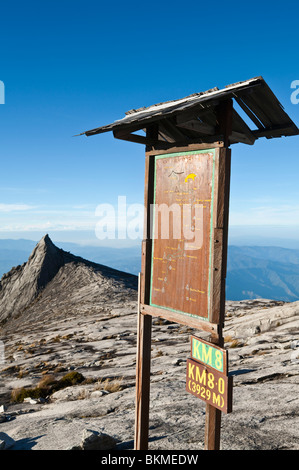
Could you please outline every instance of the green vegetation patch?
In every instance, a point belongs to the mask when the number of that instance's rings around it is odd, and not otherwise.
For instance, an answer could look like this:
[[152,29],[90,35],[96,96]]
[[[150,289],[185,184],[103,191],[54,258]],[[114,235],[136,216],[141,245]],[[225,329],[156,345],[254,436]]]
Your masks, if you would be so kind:
[[67,387],[76,385],[81,383],[85,381],[85,377],[80,373],[76,371],[73,371],[68,373],[57,381],[53,375],[49,375],[44,377],[35,388],[24,388],[24,387],[13,390],[11,396],[11,401],[20,403],[24,401],[25,398],[31,398],[36,399],[45,398],[57,391]]

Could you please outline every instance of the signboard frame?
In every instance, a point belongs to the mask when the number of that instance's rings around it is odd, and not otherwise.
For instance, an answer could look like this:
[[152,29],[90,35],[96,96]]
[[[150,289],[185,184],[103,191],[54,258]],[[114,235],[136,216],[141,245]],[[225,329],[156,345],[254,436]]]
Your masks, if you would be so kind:
[[[225,285],[227,258],[227,246],[229,203],[231,156],[229,137],[232,132],[232,122],[233,104],[231,99],[219,103],[217,107],[217,129],[222,137],[220,141],[201,143],[185,143],[179,146],[171,145],[166,151],[148,144],[146,148],[145,157],[144,214],[144,235],[142,243],[142,253],[141,272],[138,279],[137,353],[136,358],[136,394],[134,450],[148,450],[149,426],[150,389],[151,345],[152,317],[158,317],[210,333],[210,341],[219,346],[223,346],[223,328],[225,308]],[[154,199],[154,179],[155,159],[157,155],[210,149],[214,148],[217,156],[215,164],[215,189],[213,217],[212,260],[212,280],[210,292],[211,314],[209,321],[150,305],[150,293],[152,242],[152,207]],[[206,407],[205,436],[205,450],[217,450],[220,446],[221,411],[207,402]],[[154,123],[146,128],[146,138],[148,142],[158,141],[159,125]]]
[[[217,335],[224,321],[225,283],[226,271],[228,207],[229,182],[230,178],[230,166],[231,150],[218,143],[201,146],[200,144],[189,152],[196,156],[196,152],[207,153],[213,150],[215,162],[214,170],[213,199],[210,241],[210,268],[211,272],[209,294],[209,316],[206,318],[170,309],[152,304],[150,300],[152,268],[153,225],[152,227],[155,187],[155,180],[154,182],[156,156],[169,156],[177,153],[170,151],[150,152],[146,153],[145,204],[144,237],[142,244],[142,259],[140,305],[140,312],[147,315],[156,316],[178,323],[209,332],[213,335]],[[184,155],[185,149],[178,153]]]
[[[87,131],[82,134],[93,135],[113,130],[114,138],[121,139],[146,145],[144,239],[142,243],[142,265],[138,280],[137,352],[136,365],[136,404],[134,449],[139,450],[146,450],[148,446],[149,404],[152,317],[160,317],[210,333],[210,342],[221,347],[224,342],[222,331],[224,322],[228,224],[229,194],[231,156],[229,146],[233,143],[241,142],[252,145],[260,137],[280,137],[284,135],[298,135],[298,128],[281,109],[277,104],[277,100],[261,76],[247,81],[235,83],[221,90],[217,88],[181,99],[135,110],[128,112],[126,117],[111,124]],[[219,155],[217,173],[217,193],[213,215],[212,267],[213,279],[209,293],[209,315],[203,318],[198,315],[190,315],[185,311],[170,311],[150,301],[151,256],[152,252],[151,223],[151,206],[154,194],[153,181],[155,156],[165,154],[204,149],[217,148]],[[206,407],[205,450],[219,450],[220,444],[221,411],[208,403]],[[233,97],[259,129],[253,131],[233,108]],[[271,108],[274,113],[278,112],[280,124],[274,132],[271,122]],[[269,118],[264,122],[263,99],[267,102]],[[256,109],[255,101],[260,104],[260,116],[255,117],[251,108]],[[146,130],[146,136],[134,133],[140,130]],[[257,122],[259,118],[262,123],[262,130]]]
[[[158,270],[165,273],[162,279],[168,279],[173,273],[170,268],[181,271],[185,278],[189,274],[189,278],[185,279],[186,286],[180,286],[177,279],[175,286],[169,286],[167,291],[171,291],[171,303],[163,308],[177,313],[198,318],[204,321],[209,321],[211,311],[210,292],[212,277],[212,254],[214,197],[215,193],[214,189],[215,181],[216,148],[193,151],[158,155],[155,158],[153,215],[151,275],[150,292],[150,305],[160,308],[164,306],[154,303],[153,298],[156,289],[152,273],[158,269],[155,264],[166,265],[163,270]],[[166,247],[171,243],[170,239],[165,242],[157,237],[160,226],[157,215],[159,206],[166,206],[164,202],[157,204],[158,185],[162,186],[162,193],[167,193],[167,206],[179,209],[173,216],[172,230],[183,236],[184,214],[184,207],[188,208],[187,212],[195,212],[194,207],[205,208],[200,211],[201,220],[197,224],[203,227],[194,228],[194,239],[199,235],[203,245],[200,249],[193,249],[195,242],[190,242],[186,240],[172,240],[172,245],[175,241],[175,246]],[[202,312],[195,314],[176,307],[174,301],[186,304],[189,300],[190,306],[189,310],[201,310],[195,303],[203,297],[206,308],[201,307]],[[210,178],[203,174],[197,174],[196,166],[204,169],[206,174],[210,170]],[[204,253],[201,257],[201,261],[206,261],[206,269],[201,268],[203,263],[197,261],[199,252]],[[159,173],[164,171],[165,175],[161,182],[158,178],[158,167],[159,163],[161,167]],[[186,268],[189,260],[193,262],[193,266],[189,266],[189,273]],[[206,281],[204,288],[199,285],[204,277]],[[180,226],[177,226],[175,217],[179,218]],[[155,251],[160,252],[160,257],[155,257]],[[170,214],[168,209],[168,225],[170,225]],[[167,255],[164,250],[168,249],[172,250]],[[205,188],[202,180],[206,177]],[[174,172],[174,168],[181,170],[180,172]],[[163,287],[169,283],[162,281]],[[189,171],[185,171],[189,162]],[[208,226],[204,227],[203,219]],[[193,281],[193,289],[189,286]],[[170,233],[170,226],[166,230]],[[175,184],[171,184],[173,178]],[[187,248],[191,244],[191,250]],[[174,264],[179,266],[172,268]],[[168,190],[164,187],[173,188]],[[193,204],[188,203],[192,200]]]

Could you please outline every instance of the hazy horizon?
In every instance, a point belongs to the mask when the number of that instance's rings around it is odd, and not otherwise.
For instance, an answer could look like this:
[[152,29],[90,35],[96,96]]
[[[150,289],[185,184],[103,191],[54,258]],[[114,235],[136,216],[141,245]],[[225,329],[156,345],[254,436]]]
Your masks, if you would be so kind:
[[[299,225],[288,226],[250,225],[246,226],[242,225],[229,225],[229,244],[243,245],[280,246],[286,248],[299,249]],[[132,240],[128,238],[124,239],[110,239],[100,240],[96,237],[95,232],[91,230],[71,231],[66,230],[60,231],[42,230],[44,231],[24,231],[20,232],[0,231],[0,240],[10,239],[13,240],[29,240],[37,242],[47,233],[54,243],[73,243],[85,246],[95,246],[122,248],[140,246],[142,240],[138,239]]]
[[[299,249],[274,245],[266,245],[261,238],[255,243],[245,245],[244,237],[240,237],[242,244],[228,244],[228,257],[226,287],[226,300],[240,300],[248,298],[264,298],[287,301],[294,301],[299,300]],[[141,243],[129,246],[117,247],[82,245],[73,242],[52,240],[57,247],[89,261],[125,272],[137,275],[141,269]],[[27,261],[37,242],[29,239],[0,239],[0,277],[9,271],[14,266],[20,265]]]
[[[299,126],[299,101],[291,99],[299,93],[293,86],[299,78],[297,55],[297,5],[290,10],[277,4],[258,3],[258,13],[246,23],[239,18],[248,18],[248,6],[239,2],[236,9],[220,1],[204,5],[200,2],[189,5],[173,4],[171,8],[166,4],[152,0],[150,9],[141,4],[136,8],[129,8],[124,3],[112,4],[90,1],[88,9],[81,8],[80,2],[74,1],[71,10],[65,2],[52,2],[50,9],[31,0],[25,4],[19,0],[13,3],[5,2],[1,6],[2,23],[0,34],[2,48],[0,78],[5,86],[5,101],[0,106],[1,173],[0,178],[0,237],[32,237],[37,241],[44,233],[50,233],[52,240],[99,244],[94,236],[86,235],[86,231],[93,231],[97,222],[96,208],[102,204],[117,205],[118,196],[125,196],[128,205],[144,204],[145,149],[143,145],[115,139],[112,132],[88,137],[77,134],[124,118],[126,111],[167,101],[261,76],[273,92],[289,117]],[[289,239],[288,234],[271,233],[271,226],[292,226],[299,223],[298,136],[271,139],[259,138],[254,145],[231,144],[232,157],[230,195],[230,226],[244,226],[244,237],[248,226],[268,226],[266,238]],[[200,28],[188,28],[188,33],[174,40],[174,25],[190,22],[191,18],[209,18],[215,10],[221,21],[212,33],[209,21],[201,21]],[[267,43],[267,55],[262,47],[252,47],[252,29],[257,45]],[[235,102],[235,107],[246,122],[248,118]],[[134,43],[134,55],[128,45]],[[227,63],[227,57],[238,58]],[[250,237],[263,235],[251,233]]]

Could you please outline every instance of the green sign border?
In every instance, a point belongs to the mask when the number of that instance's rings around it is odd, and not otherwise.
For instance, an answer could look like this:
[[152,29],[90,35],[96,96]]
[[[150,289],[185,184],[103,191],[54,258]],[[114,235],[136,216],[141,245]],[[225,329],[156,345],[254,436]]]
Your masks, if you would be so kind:
[[212,254],[213,232],[213,221],[214,199],[215,171],[215,162],[216,148],[211,148],[209,149],[199,150],[195,151],[181,152],[170,154],[156,155],[155,158],[154,185],[154,199],[153,222],[153,235],[155,232],[155,212],[156,190],[156,160],[164,158],[175,157],[180,156],[213,153],[212,185],[211,203],[210,220],[210,237],[209,260],[209,269],[208,292],[208,317],[203,317],[199,315],[190,314],[190,313],[182,311],[156,304],[152,302],[152,293],[153,271],[153,263],[154,247],[155,239],[152,240],[152,251],[151,272],[150,295],[150,305],[156,307],[161,308],[187,316],[200,319],[204,321],[210,322],[210,301],[209,303],[210,295],[211,284],[212,268]]

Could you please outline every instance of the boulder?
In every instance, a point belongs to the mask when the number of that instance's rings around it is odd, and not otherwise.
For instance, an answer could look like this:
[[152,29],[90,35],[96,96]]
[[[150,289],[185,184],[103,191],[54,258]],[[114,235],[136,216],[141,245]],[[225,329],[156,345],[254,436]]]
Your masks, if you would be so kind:
[[116,445],[116,439],[111,436],[102,432],[95,431],[88,429],[84,429],[82,436],[81,447],[82,450],[109,450],[113,449]]
[[0,432],[0,450],[6,450],[12,448],[15,443],[14,438],[13,440],[10,436],[3,432]]

